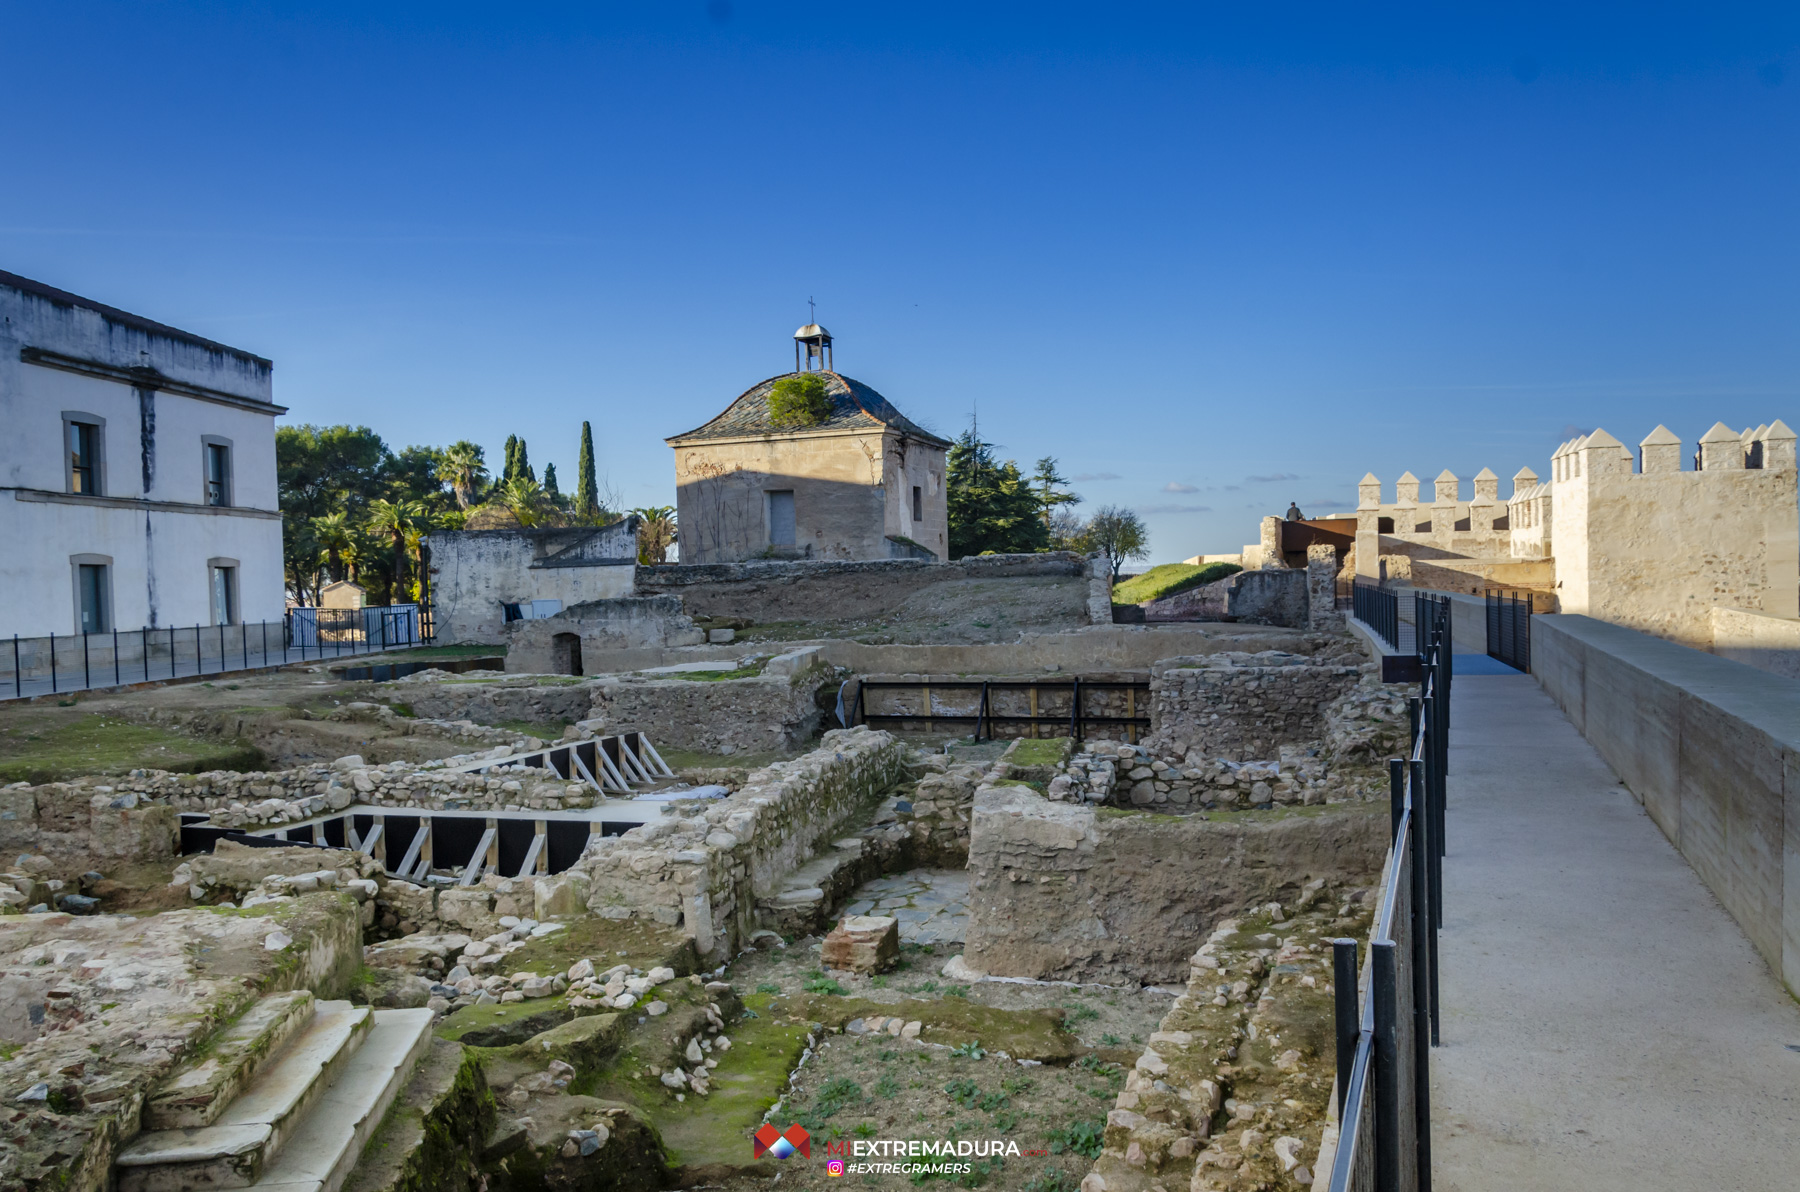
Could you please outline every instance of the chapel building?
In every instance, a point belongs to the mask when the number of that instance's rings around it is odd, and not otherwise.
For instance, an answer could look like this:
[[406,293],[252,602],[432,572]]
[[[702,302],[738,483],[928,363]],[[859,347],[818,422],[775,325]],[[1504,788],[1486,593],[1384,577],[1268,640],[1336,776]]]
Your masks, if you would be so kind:
[[[796,371],[759,381],[703,426],[664,440],[675,450],[680,558],[683,565],[766,559],[872,560],[894,558],[944,559],[947,555],[946,453],[950,443],[914,424],[873,388],[832,369],[832,336],[815,323],[795,332]],[[770,391],[784,379],[811,375],[823,380],[830,407],[820,419],[804,425],[778,424],[769,411]]]

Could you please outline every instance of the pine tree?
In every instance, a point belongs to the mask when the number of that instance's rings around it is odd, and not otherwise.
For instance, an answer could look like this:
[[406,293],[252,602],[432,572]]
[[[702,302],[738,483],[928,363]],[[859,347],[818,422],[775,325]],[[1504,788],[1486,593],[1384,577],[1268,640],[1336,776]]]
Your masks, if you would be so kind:
[[997,462],[991,444],[981,441],[972,429],[959,437],[948,452],[946,485],[950,558],[983,553],[1032,553],[1049,549],[1049,531],[1041,517],[1039,498],[1014,461]]
[[554,463],[548,463],[545,470],[543,484],[543,490],[545,494],[553,503],[560,504],[562,499],[558,486]]
[[599,512],[598,494],[592,436],[590,422],[584,421],[582,425],[578,463],[578,479],[575,506],[577,516],[585,520],[596,518]]
[[1036,464],[1033,479],[1046,528],[1051,526],[1053,512],[1060,506],[1080,503],[1082,499],[1078,494],[1063,491],[1068,482],[1057,470],[1057,460],[1053,457],[1042,457]]

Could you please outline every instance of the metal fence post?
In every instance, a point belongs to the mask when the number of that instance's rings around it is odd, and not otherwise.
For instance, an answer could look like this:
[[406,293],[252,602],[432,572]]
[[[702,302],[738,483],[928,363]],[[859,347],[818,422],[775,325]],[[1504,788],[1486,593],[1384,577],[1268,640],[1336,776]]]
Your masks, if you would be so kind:
[[1432,931],[1428,884],[1425,880],[1426,858],[1429,854],[1428,830],[1415,802],[1409,821],[1411,839],[1408,851],[1411,912],[1410,935],[1411,956],[1409,961],[1412,1003],[1413,1072],[1417,1192],[1430,1192],[1431,1185],[1429,1048],[1425,1041],[1432,1036],[1432,993],[1429,976]]
[[[1422,978],[1428,995],[1417,1003],[1429,1009],[1431,1043],[1435,1046],[1439,1041],[1438,984],[1438,930],[1441,925],[1441,911],[1435,873],[1436,855],[1430,838],[1433,830],[1430,816],[1420,816],[1416,799],[1414,809],[1415,844],[1423,850],[1414,853],[1415,870],[1414,881],[1416,914],[1423,928],[1422,933],[1426,948],[1425,963],[1415,975],[1415,990]],[[1414,791],[1423,791],[1425,763],[1421,760],[1410,763]]]
[[1354,939],[1338,938],[1332,940],[1335,1036],[1336,1050],[1336,1084],[1339,1118],[1343,1119],[1346,1113],[1346,1099],[1361,1028],[1361,1015],[1358,1003],[1357,944]]
[[115,670],[115,686],[121,685],[118,630],[116,626],[112,631],[112,638],[113,658]]
[[1396,758],[1389,761],[1390,790],[1390,839],[1394,839],[1398,834],[1401,820],[1405,810],[1406,792],[1406,763],[1401,759]]
[[82,638],[84,680],[83,685],[84,689],[91,689],[91,671],[89,657],[89,631],[83,630]]
[[1396,944],[1389,939],[1371,942],[1371,998],[1374,1028],[1371,1054],[1374,1083],[1375,1188],[1382,1192],[1397,1192],[1401,1189],[1399,1143],[1399,1115],[1400,1093],[1398,1064]]
[[13,638],[13,645],[15,680],[15,697],[22,696],[22,676],[19,638],[16,633]]

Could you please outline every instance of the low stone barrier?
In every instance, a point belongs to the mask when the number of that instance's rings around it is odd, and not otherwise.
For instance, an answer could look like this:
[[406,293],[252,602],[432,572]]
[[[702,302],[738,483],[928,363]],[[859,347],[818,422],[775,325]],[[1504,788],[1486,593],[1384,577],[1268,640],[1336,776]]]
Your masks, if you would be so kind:
[[1632,793],[1732,916],[1789,989],[1800,995],[1800,682],[1586,616],[1559,614],[1533,616],[1531,673]]
[[821,747],[801,757],[752,772],[743,788],[694,815],[671,814],[618,836],[590,838],[587,853],[574,869],[590,882],[589,909],[608,918],[646,918],[685,929],[703,958],[731,955],[754,930],[755,903],[839,832],[851,817],[905,777],[910,750],[889,734],[860,728],[826,732]]

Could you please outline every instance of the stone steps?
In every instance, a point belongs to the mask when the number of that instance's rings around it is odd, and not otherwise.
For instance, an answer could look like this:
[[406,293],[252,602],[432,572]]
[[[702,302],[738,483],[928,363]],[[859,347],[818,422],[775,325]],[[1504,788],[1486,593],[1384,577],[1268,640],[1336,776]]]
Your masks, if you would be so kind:
[[139,1135],[116,1159],[116,1192],[188,1192],[192,1189],[253,1187],[307,1117],[307,1113],[351,1064],[373,1027],[371,1010],[344,1002],[315,1002],[313,1015],[279,1052],[269,1056],[238,1094],[206,1126],[152,1131]]
[[148,1132],[211,1126],[259,1071],[282,1052],[285,1044],[313,1021],[316,1007],[310,991],[297,990],[264,997],[215,1037],[206,1053],[181,1066],[152,1093],[144,1108],[143,1127]]
[[373,1011],[374,1024],[364,1045],[358,1049],[335,1083],[293,1133],[290,1143],[252,1186],[260,1192],[339,1192],[389,1109],[430,1047],[433,1013],[428,1008]]

